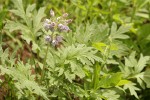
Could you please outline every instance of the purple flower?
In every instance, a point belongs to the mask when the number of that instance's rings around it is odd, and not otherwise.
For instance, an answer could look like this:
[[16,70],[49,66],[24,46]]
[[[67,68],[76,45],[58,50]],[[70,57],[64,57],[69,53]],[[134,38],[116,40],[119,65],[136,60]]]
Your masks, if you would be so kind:
[[58,29],[62,32],[63,31],[67,31],[67,33],[70,29],[67,25],[59,24],[58,25]]
[[52,39],[52,43],[51,43],[54,47],[60,44],[59,43],[58,41],[54,39],[53,41]]
[[[70,31],[70,27],[69,29],[68,24],[72,22],[72,19],[70,19],[66,20],[66,18],[68,15],[68,13],[64,13],[62,16],[58,17],[55,19],[56,18],[52,19],[54,18],[50,19],[45,19],[45,21],[43,25],[46,31],[47,30],[48,31],[49,30],[53,32],[57,30],[57,31],[62,32],[69,32]],[[52,17],[55,17],[55,14],[53,10],[51,8],[50,12],[50,16]]]
[[50,27],[50,22],[52,22],[48,19],[45,19],[44,25],[43,25],[46,31],[47,30],[48,31]]
[[69,27],[65,25],[64,28],[64,30],[68,32],[70,29]]
[[55,22],[51,22],[50,26],[49,24],[49,29],[53,32],[56,25],[56,23]]
[[47,35],[46,37],[45,35],[45,41],[47,42],[51,42],[52,40],[51,36]]
[[57,34],[56,39],[59,43],[63,41],[63,37],[59,35],[58,36]]
[[45,30],[47,30],[48,31],[50,27],[50,24],[46,23],[43,24],[45,25],[43,25]]
[[63,24],[58,24],[58,28],[59,30],[63,30]]

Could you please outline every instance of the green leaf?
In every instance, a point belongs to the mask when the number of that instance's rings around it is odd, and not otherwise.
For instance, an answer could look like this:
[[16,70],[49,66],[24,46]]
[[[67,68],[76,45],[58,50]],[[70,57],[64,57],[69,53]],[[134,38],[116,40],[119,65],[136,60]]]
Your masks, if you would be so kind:
[[18,16],[19,16],[23,19],[25,20],[26,19],[25,16],[25,12],[23,6],[22,0],[11,0],[17,9],[18,10],[9,10],[12,12]]
[[125,80],[120,80],[117,85],[117,86],[121,86],[129,83],[131,81]]
[[138,29],[137,34],[138,38],[138,42],[137,40],[139,46],[140,46],[141,49],[143,54],[146,55],[150,55],[150,51],[149,53],[150,47],[148,46],[150,43],[150,36],[149,31],[150,33],[150,27],[149,29],[150,25],[149,23],[148,23],[143,25],[139,28]]
[[71,74],[68,70],[64,72],[65,76],[66,79],[71,83],[73,82],[71,81],[75,79],[75,74]]
[[138,100],[139,98],[136,91],[137,91],[141,90],[139,88],[135,86],[137,84],[130,82],[129,83],[124,85],[124,89],[127,90],[125,89],[129,89],[131,95],[134,95]]
[[5,61],[9,60],[8,59],[9,53],[9,49],[6,49],[4,52],[1,47],[1,52],[2,52],[0,56],[2,64],[5,64]]
[[133,74],[138,74],[144,69],[150,58],[149,56],[143,56],[141,53],[139,60],[136,59],[136,54],[135,56],[136,52],[132,52],[127,59],[125,56],[125,65],[122,66],[122,69],[120,65],[121,72],[122,70],[124,74],[126,76],[135,75]]
[[126,58],[125,56],[125,66],[131,67],[135,67],[133,66],[137,65],[137,60],[135,59],[136,53],[137,52],[132,52],[129,57],[130,58]]
[[91,50],[94,48],[90,47],[86,47],[85,45],[81,44],[80,44],[76,46],[73,45],[65,48],[59,51],[60,53],[60,58],[68,60],[72,60],[76,59],[77,60],[83,64],[85,64],[89,65],[94,64],[95,61],[101,61],[101,58],[95,55],[97,51]]
[[94,42],[100,42],[104,40],[108,37],[109,29],[109,28],[108,24],[98,24],[95,20],[95,22],[93,21],[91,25],[88,21],[85,26],[85,24],[82,24],[76,28],[76,32],[75,37],[77,42],[83,44],[90,44],[90,42],[96,43]]
[[138,73],[142,71],[146,65],[150,58],[149,56],[143,56],[141,53],[140,58],[136,66],[135,67],[135,71]]
[[122,77],[122,73],[116,72],[118,73],[115,73],[101,77],[101,79],[99,83],[99,87],[105,88],[109,88],[115,86],[120,82]]
[[78,67],[74,72],[75,74],[81,78],[81,79],[85,77],[85,73],[83,69],[79,66]]
[[106,99],[107,100],[119,100],[120,95],[115,92],[117,91],[111,90],[104,90],[102,94],[102,97],[103,95]]
[[120,26],[118,30],[117,29],[117,25],[114,21],[111,27],[110,38],[110,39],[114,40],[115,39],[125,39],[129,38],[129,36],[125,34],[124,33],[128,32],[131,27],[131,25],[126,24],[128,25],[124,25]]
[[16,30],[20,30],[24,32],[24,33],[21,34],[27,34],[31,33],[31,30],[29,29],[30,28],[25,25],[20,23],[21,22],[8,21],[8,22],[5,27],[7,30],[8,28],[10,32],[12,32]]
[[36,4],[32,4],[32,5],[29,4],[26,9],[26,15],[29,17],[31,17],[32,14],[30,13],[36,8]]
[[92,84],[94,89],[98,89],[99,83],[100,73],[101,67],[97,62],[94,67],[94,73],[92,74],[94,74],[92,78],[93,78]]
[[141,87],[145,88],[145,86],[143,82],[144,82],[146,83],[146,87],[149,88],[150,88],[150,76],[149,72],[150,74],[150,69],[148,69],[144,72],[140,73],[135,76],[137,79],[138,84],[139,83]]
[[104,52],[104,48],[102,48],[108,46],[104,43],[100,42],[98,43],[93,43],[93,47],[102,52],[103,53]]
[[1,69],[2,74],[6,74],[10,76],[8,77],[11,77],[14,82],[13,84],[15,85],[19,92],[20,92],[25,95],[28,95],[24,92],[22,91],[26,90],[30,91],[31,95],[32,93],[40,96],[41,96],[45,99],[48,100],[46,93],[43,91],[43,87],[39,86],[34,80],[35,79],[35,75],[32,75],[32,73],[31,66],[28,64],[24,65],[23,62],[19,62],[18,60],[18,63],[13,67],[6,67],[0,66],[0,71]]
[[0,31],[3,27],[3,22],[6,17],[5,17],[7,13],[7,10],[4,9],[0,11]]
[[58,76],[61,76],[64,72],[64,68],[59,68],[59,72]]
[[144,73],[143,78],[142,76],[142,80],[146,83],[147,88],[150,88],[150,69],[147,69]]
[[41,8],[40,8],[35,16],[34,15],[33,22],[33,26],[34,32],[32,33],[36,34],[39,30],[39,28],[40,30],[42,26],[42,22],[41,21],[44,16],[45,16],[44,11],[45,11],[45,7]]

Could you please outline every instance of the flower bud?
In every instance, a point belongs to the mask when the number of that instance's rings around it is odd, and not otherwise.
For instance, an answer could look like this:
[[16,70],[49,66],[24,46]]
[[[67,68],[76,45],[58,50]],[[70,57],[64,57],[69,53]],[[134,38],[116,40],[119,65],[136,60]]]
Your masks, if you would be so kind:
[[47,30],[48,31],[50,27],[50,22],[52,22],[48,19],[45,19],[45,21],[43,25],[46,31]]
[[68,17],[68,13],[64,13],[63,16],[64,18]]
[[45,25],[43,25],[45,30],[47,30],[48,31],[50,27],[50,24],[46,23],[43,24]]
[[62,17],[57,17],[57,21],[59,21],[61,18]]
[[64,31],[65,31],[69,32],[70,30],[70,28],[69,27],[65,25],[64,27]]
[[54,17],[55,15],[54,11],[51,9],[50,12],[50,16]]
[[55,22],[51,22],[49,28],[52,32],[53,32],[56,25],[56,23]]
[[67,24],[71,23],[72,21],[72,19],[69,19],[65,21]]
[[59,31],[63,32],[61,31],[67,31],[68,32],[70,30],[68,26],[67,25],[59,24],[58,23],[58,27]]
[[45,35],[45,41],[47,42],[51,42],[52,39],[51,36],[47,35],[46,37]]
[[58,41],[54,39],[52,42],[52,44],[54,47],[60,44],[59,43]]
[[45,19],[45,23],[50,23],[51,22],[50,19]]
[[63,29],[63,24],[59,23],[61,24],[58,24],[58,29],[61,30]]
[[63,41],[63,37],[59,35],[58,36],[57,34],[56,39],[58,42],[62,42]]

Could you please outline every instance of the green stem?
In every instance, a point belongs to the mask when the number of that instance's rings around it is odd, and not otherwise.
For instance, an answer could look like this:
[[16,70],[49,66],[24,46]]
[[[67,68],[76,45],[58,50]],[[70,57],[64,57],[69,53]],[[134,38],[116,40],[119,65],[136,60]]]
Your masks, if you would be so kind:
[[69,93],[67,93],[68,95],[69,100],[73,100],[72,99]]
[[44,59],[43,68],[41,76],[41,80],[43,81],[45,74],[45,69],[47,56],[49,47],[49,45],[47,45],[46,54]]
[[133,22],[134,16],[136,12],[137,9],[135,3],[133,6],[133,10],[131,18],[131,22]]
[[[104,63],[101,64],[102,70],[104,68],[107,62],[107,60],[109,57],[110,52],[111,48],[111,42],[113,41],[109,41],[109,45],[108,46],[107,45],[103,54],[103,57]],[[106,69],[107,71],[107,66]]]
[[99,81],[100,75],[101,66],[100,66],[98,62],[95,64],[95,65],[93,78],[93,82],[92,82],[94,90],[95,89],[97,89]]
[[1,28],[0,35],[0,44],[2,44],[2,30]]
[[150,20],[150,3],[149,1],[148,5],[149,17]]

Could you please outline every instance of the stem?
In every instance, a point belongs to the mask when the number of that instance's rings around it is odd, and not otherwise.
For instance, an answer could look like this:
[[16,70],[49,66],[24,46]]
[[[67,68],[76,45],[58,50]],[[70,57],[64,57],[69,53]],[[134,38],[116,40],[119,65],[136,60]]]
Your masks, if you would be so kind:
[[72,99],[69,93],[67,93],[68,95],[69,100],[73,100]]
[[[104,68],[107,62],[107,60],[109,57],[111,46],[111,42],[113,41],[109,41],[109,45],[108,46],[107,45],[103,54],[103,57],[104,63],[101,64],[102,70]],[[109,70],[107,68],[106,66],[106,70]]]
[[96,90],[98,86],[100,73],[101,67],[98,63],[98,61],[95,65],[93,78],[93,82],[92,82],[94,90],[95,88]]
[[2,44],[2,30],[1,28],[0,35],[0,44]]
[[148,5],[149,17],[150,20],[150,3],[149,1]]
[[45,74],[45,68],[47,56],[49,47],[49,45],[47,45],[46,54],[44,59],[43,68],[41,76],[41,80],[43,81]]
[[[68,98],[70,100],[74,100],[70,97],[72,96],[68,93],[70,92],[67,92]],[[69,89],[67,84],[67,87],[65,83],[64,86],[66,86],[67,89],[68,91]]]
[[136,8],[135,2],[133,5],[133,10],[131,18],[131,23],[133,21],[134,17],[135,14],[137,9]]

